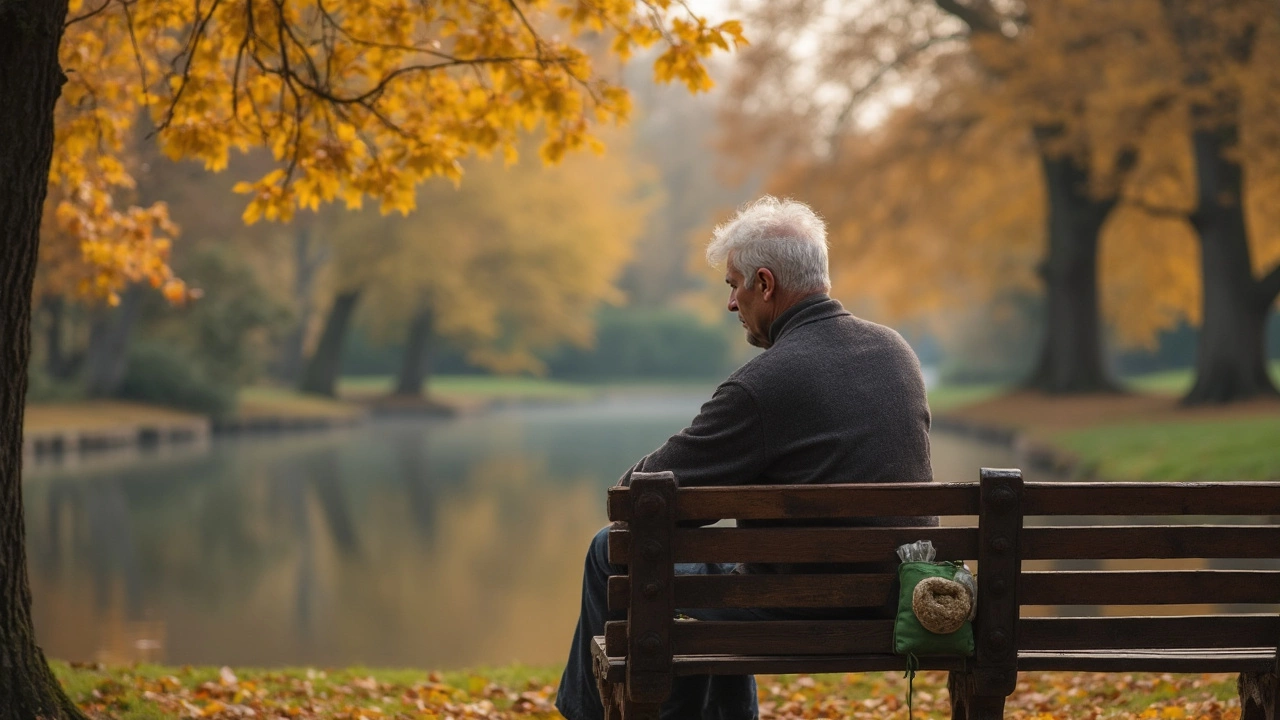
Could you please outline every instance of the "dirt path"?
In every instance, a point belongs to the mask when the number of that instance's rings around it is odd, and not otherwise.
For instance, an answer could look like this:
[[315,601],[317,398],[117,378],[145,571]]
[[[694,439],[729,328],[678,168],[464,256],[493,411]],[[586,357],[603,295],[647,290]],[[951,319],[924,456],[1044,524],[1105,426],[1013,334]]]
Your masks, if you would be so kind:
[[1015,430],[1039,439],[1047,438],[1057,432],[1106,425],[1191,422],[1280,416],[1280,399],[1261,399],[1221,406],[1182,407],[1175,396],[1143,394],[1071,396],[1065,397],[1020,391],[952,409],[940,414],[967,424]]

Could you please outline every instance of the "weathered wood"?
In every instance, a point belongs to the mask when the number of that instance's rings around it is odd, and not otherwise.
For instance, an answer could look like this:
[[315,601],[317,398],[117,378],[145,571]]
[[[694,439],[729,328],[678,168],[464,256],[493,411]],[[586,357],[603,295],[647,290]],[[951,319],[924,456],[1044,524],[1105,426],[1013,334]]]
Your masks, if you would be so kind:
[[1018,576],[1020,572],[1019,543],[1023,520],[1022,507],[1023,480],[1020,471],[982,468],[980,472],[981,512],[979,516],[979,564],[981,579],[978,585],[978,607],[975,622],[975,660],[973,665],[971,698],[967,701],[968,716],[985,715],[990,709],[989,696],[1006,696],[1014,690],[1017,678],[1018,618],[1019,613]]
[[1097,559],[1224,558],[1273,558],[1280,543],[1280,526],[1188,526],[1154,525],[1150,526],[1058,527],[1028,527],[1022,532],[1021,555],[1024,560],[1059,559]]
[[1273,649],[1274,655],[1270,668],[1266,670],[1243,671],[1238,678],[1238,688],[1241,704],[1241,720],[1280,720],[1280,633],[1272,636],[1275,640]]
[[624,522],[630,517],[631,509],[631,495],[629,487],[613,486],[607,490],[607,516],[610,521],[617,522]]
[[674,610],[673,595],[674,564],[672,548],[676,482],[672,472],[657,473],[634,473],[631,481],[633,510],[629,525],[636,549],[629,563],[630,593],[627,628],[627,689],[623,716],[646,717],[650,703],[655,707],[669,696],[671,689],[672,628]]
[[[717,675],[756,674],[804,674],[866,672],[903,672],[906,660],[900,655],[874,653],[851,655],[733,655],[701,655],[679,656],[673,661],[676,675],[712,674]],[[956,670],[964,667],[964,659],[951,657],[920,657],[920,670]]]
[[1280,603],[1280,571],[1193,570],[1189,571],[1071,571],[1025,572],[1020,576],[1019,602],[1024,605],[1122,605]]
[[[1022,527],[1025,515],[1280,515],[1280,483],[1198,484],[1023,484],[1019,470],[983,470],[980,483],[891,485],[674,489],[669,562],[838,563],[896,564],[896,546],[922,539],[932,540],[941,558],[979,560],[979,615],[975,623],[975,658],[922,658],[922,669],[951,669],[955,718],[994,720],[1001,716],[1004,696],[1015,689],[1018,670],[1202,672],[1242,672],[1241,689],[1255,699],[1244,702],[1244,720],[1275,720],[1274,682],[1280,618],[1274,615],[1210,615],[1153,617],[1019,618],[1019,605],[1280,604],[1280,570],[1123,570],[1020,572],[1021,560],[1188,558],[1276,558],[1280,527],[1269,525],[1181,525]],[[902,669],[904,659],[892,653],[892,620],[710,622],[669,620],[668,675],[887,671]],[[875,607],[894,601],[895,577],[882,570],[858,574],[669,576],[670,607]],[[631,575],[609,579],[610,608],[635,610],[642,594],[635,570],[648,536],[636,528],[640,491],[635,485],[610,491],[610,518],[629,521],[610,532],[610,561],[631,567]],[[978,515],[979,527],[909,528],[849,527],[679,528],[677,521],[713,517],[752,519],[811,519],[902,515],[904,506],[921,515]],[[631,678],[639,630],[627,622],[610,622],[598,642],[602,684]],[[628,717],[655,711],[657,704],[640,705],[629,686]]]
[[[845,672],[878,672],[901,671],[904,664],[903,656],[882,653],[851,655],[748,655],[724,654],[675,656],[672,661],[675,676],[700,675],[781,674],[811,674]],[[626,659],[622,656],[611,657],[606,654],[604,636],[597,636],[594,647],[598,663],[598,672],[605,672],[604,679],[609,682],[620,683],[625,680]],[[958,670],[964,667],[965,659],[950,657],[922,657],[920,661],[920,670]]]
[[602,637],[595,637],[591,646],[593,669],[604,713],[605,720],[621,720],[621,709],[625,691],[625,662],[616,662],[606,654]]
[[1018,664],[1020,671],[1125,672],[1235,672],[1264,670],[1274,664],[1274,654],[1264,649],[1246,649],[1181,651],[1165,649],[1151,650],[1034,651],[1020,651]]
[[1086,515],[1091,516],[1114,515],[1134,516],[1139,515],[1280,515],[1280,482],[1228,482],[1224,483],[1028,483],[1025,488],[1024,515]]
[[607,654],[611,657],[621,657],[626,655],[627,621],[608,621],[605,625],[605,646]]
[[[973,559],[977,557],[978,533],[977,528],[935,527],[877,528],[865,527],[833,528],[789,528],[727,528],[677,529],[673,536],[675,562],[827,563],[866,562],[897,563],[896,549],[899,545],[924,539],[932,541],[940,557],[951,559]],[[628,530],[616,529],[610,533],[610,562],[626,565],[634,552]]]
[[[879,607],[896,600],[895,586],[896,575],[887,574],[763,575],[735,575],[679,576],[675,577],[675,606],[682,609],[691,608],[838,608]],[[610,610],[625,609],[630,589],[629,580],[622,575],[609,578],[608,595]]]
[[[1250,649],[1150,650],[1020,651],[1018,659],[1018,671],[1119,672],[1240,672],[1269,673],[1275,663],[1275,653],[1265,648]],[[696,674],[774,674],[860,672],[881,672],[901,670],[903,658],[892,654],[766,656],[722,654],[675,656],[672,669],[677,676]],[[962,670],[966,662],[961,658],[921,657],[920,670]],[[621,683],[625,677],[625,657],[608,657],[607,680]],[[596,639],[601,653],[605,653],[602,636]]]
[[948,687],[952,708],[952,720],[1002,720],[1005,695],[983,695],[978,692],[980,685],[975,672],[950,672],[948,680]]
[[[978,511],[978,489],[976,483],[897,483],[893,484],[870,484],[685,488],[677,491],[677,520],[696,520],[710,518],[756,519],[822,519],[863,517],[976,515]],[[609,502],[610,520],[628,520],[630,510],[624,494],[611,494]]]
[[1241,703],[1241,720],[1277,720],[1280,716],[1278,706],[1280,691],[1277,680],[1278,674],[1274,672],[1241,672],[1237,685]]
[[1019,621],[1019,647],[1026,650],[1078,650],[1192,648],[1243,648],[1265,646],[1265,639],[1280,635],[1280,617],[1273,615],[1240,615],[1165,616],[1159,617],[1024,618]]
[[672,630],[673,647],[678,655],[737,654],[766,655],[827,655],[831,654],[892,653],[893,620],[847,620],[843,621],[751,621],[729,622],[707,621],[677,621]]
[[607,538],[607,555],[610,563],[616,565],[626,565],[630,559],[632,538],[631,532],[625,524],[615,524],[609,531]]
[[[850,527],[846,528],[719,528],[677,529],[674,535],[675,562],[818,563],[875,562],[897,564],[896,549],[899,545],[926,539],[932,541],[940,557],[951,559],[973,559],[977,558],[978,528],[950,527],[917,527],[893,528]],[[627,564],[632,552],[632,539],[626,529],[616,529],[610,532],[609,558],[612,563]]]

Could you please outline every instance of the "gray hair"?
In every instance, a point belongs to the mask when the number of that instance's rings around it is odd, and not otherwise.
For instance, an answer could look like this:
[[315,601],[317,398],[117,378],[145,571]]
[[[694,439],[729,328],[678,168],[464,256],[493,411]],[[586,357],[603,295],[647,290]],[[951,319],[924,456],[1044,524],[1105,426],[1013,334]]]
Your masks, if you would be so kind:
[[829,292],[831,286],[828,267],[828,246],[824,221],[806,204],[789,199],[781,200],[771,196],[765,196],[741,208],[734,218],[716,227],[706,251],[707,260],[714,266],[722,266],[727,263],[744,276],[744,287],[752,288],[756,271],[762,267],[771,270],[780,288],[791,291]]

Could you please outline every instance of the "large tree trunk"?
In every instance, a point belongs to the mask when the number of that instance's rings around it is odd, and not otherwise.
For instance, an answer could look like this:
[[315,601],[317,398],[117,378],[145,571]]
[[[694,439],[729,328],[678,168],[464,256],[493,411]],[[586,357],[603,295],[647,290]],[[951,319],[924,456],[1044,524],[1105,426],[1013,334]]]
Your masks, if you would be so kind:
[[1048,253],[1040,269],[1046,290],[1044,334],[1038,363],[1027,383],[1031,388],[1050,393],[1116,392],[1117,387],[1108,376],[1103,362],[1097,278],[1099,236],[1102,226],[1115,203],[1112,199],[1096,200],[1088,194],[1088,169],[1069,156],[1053,156],[1041,149],[1041,156],[1048,197]]
[[414,316],[409,331],[401,366],[394,393],[398,396],[420,397],[424,396],[424,385],[429,372],[431,342],[434,331],[434,316],[431,308],[424,308]]
[[128,368],[129,346],[140,314],[144,291],[142,285],[132,285],[123,292],[119,306],[114,308],[103,306],[94,310],[85,360],[86,376],[86,392],[92,397],[115,397],[119,392]]
[[336,384],[340,371],[342,350],[351,319],[361,294],[360,290],[342,292],[335,299],[326,321],[320,340],[307,365],[300,387],[301,392],[336,397]]
[[[1191,218],[1200,240],[1203,288],[1203,319],[1199,338],[1195,383],[1183,400],[1185,404],[1224,403],[1259,396],[1273,396],[1279,394],[1268,373],[1265,344],[1266,319],[1277,293],[1276,272],[1259,283],[1253,274],[1243,202],[1243,172],[1235,153],[1238,148],[1238,123],[1228,122],[1196,130],[1193,134],[1193,150],[1196,163],[1197,207]],[[1224,110],[1220,103],[1212,111],[1220,115]],[[1229,117],[1238,118],[1238,112],[1228,112]]]
[[45,198],[54,139],[53,112],[64,77],[59,67],[58,52],[68,0],[5,0],[0,3],[0,99],[0,208],[0,718],[82,718],[53,676],[34,637],[25,551],[25,530],[21,487],[23,418],[31,344],[30,333],[33,289],[42,205]]
[[298,315],[294,328],[285,339],[280,368],[280,375],[287,383],[297,383],[303,371],[304,349],[308,329],[315,311],[314,287],[319,268],[327,259],[327,253],[314,248],[314,229],[309,222],[299,224],[295,232],[294,242],[295,268],[294,296],[298,309]]

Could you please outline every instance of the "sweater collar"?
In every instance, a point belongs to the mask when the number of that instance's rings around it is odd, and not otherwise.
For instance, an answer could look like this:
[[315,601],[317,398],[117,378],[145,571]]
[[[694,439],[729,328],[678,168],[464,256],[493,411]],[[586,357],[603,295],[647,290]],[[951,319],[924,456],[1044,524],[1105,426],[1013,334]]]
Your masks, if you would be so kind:
[[802,299],[782,313],[770,326],[769,335],[771,346],[776,344],[787,332],[808,323],[833,317],[849,314],[838,301],[823,293],[815,293]]

